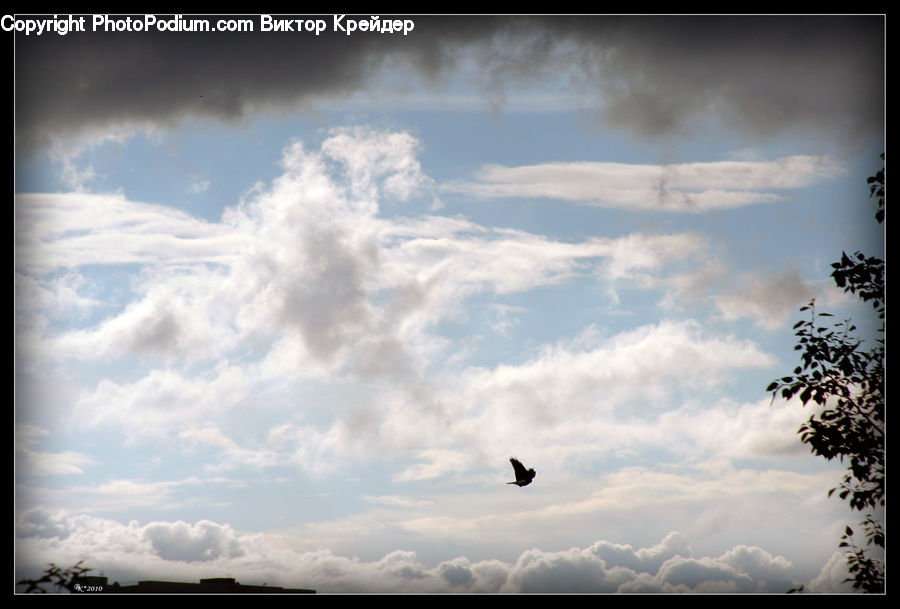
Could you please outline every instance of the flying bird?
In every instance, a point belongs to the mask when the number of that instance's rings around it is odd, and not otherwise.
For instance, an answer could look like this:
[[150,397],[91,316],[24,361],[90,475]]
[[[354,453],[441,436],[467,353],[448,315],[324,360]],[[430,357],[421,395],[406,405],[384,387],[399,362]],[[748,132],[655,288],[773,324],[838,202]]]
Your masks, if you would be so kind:
[[535,470],[533,468],[526,470],[520,461],[511,456],[510,461],[514,469],[516,481],[512,482],[507,482],[507,484],[514,484],[523,487],[531,483],[536,474]]

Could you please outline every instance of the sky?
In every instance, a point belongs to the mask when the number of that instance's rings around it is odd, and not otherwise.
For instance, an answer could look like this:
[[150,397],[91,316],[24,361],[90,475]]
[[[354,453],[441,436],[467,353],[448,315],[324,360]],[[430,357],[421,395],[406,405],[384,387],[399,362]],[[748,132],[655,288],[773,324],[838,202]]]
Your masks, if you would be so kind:
[[[872,311],[835,287],[828,274],[843,250],[883,257],[885,241],[865,179],[881,168],[884,145],[884,17],[420,16],[170,16],[109,17],[116,31],[61,29],[66,16],[5,16],[3,37],[14,39],[15,99],[14,294],[15,578],[35,576],[48,564],[84,564],[120,583],[232,576],[242,583],[314,588],[321,592],[720,592],[849,591],[845,561],[837,546],[845,526],[861,518],[828,491],[842,479],[842,465],[812,456],[796,432],[813,408],[774,399],[764,388],[799,364],[792,328],[806,303],[855,321],[868,341],[876,336]],[[512,486],[511,455],[538,472],[531,486]],[[188,31],[197,19],[222,27],[247,20],[255,31]],[[274,21],[294,31],[260,31]]]

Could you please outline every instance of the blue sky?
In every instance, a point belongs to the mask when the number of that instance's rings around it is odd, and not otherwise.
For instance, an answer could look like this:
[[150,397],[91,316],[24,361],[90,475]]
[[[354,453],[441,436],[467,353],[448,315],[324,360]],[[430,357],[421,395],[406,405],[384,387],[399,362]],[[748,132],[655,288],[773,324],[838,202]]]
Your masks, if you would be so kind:
[[[882,17],[671,18],[510,18],[406,16],[416,23],[410,34],[309,34],[87,33],[16,37],[15,339],[16,577],[80,560],[119,581],[235,576],[240,580],[339,592],[780,592],[800,583],[816,591],[844,591],[839,536],[854,514],[826,492],[840,481],[842,467],[811,456],[795,432],[810,413],[797,402],[771,401],[764,387],[796,366],[791,327],[810,298],[872,334],[871,311],[835,289],[827,274],[842,250],[883,256],[884,242],[864,180],[880,168],[883,148],[883,21]],[[510,487],[512,454],[538,473],[529,487]]]

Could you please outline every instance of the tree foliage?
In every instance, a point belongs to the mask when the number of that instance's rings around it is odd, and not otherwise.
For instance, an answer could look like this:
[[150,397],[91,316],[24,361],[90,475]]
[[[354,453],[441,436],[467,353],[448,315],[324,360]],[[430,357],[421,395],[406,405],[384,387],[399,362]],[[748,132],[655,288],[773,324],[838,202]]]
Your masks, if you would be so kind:
[[23,593],[47,593],[42,584],[49,584],[56,587],[56,592],[61,592],[66,589],[70,592],[74,592],[79,579],[93,569],[81,566],[83,561],[80,561],[72,567],[63,569],[51,562],[40,578],[34,579],[24,579],[19,581],[17,585],[22,585],[27,586]]
[[[862,524],[867,543],[858,547],[853,540],[853,531],[848,525],[838,547],[846,548],[850,577],[854,590],[866,592],[882,592],[884,588],[884,568],[882,563],[866,554],[866,548],[884,547],[885,538],[882,524],[874,519],[871,511],[884,506],[885,471],[884,330],[885,303],[884,260],[857,252],[850,256],[843,252],[831,275],[837,286],[871,304],[881,322],[880,337],[869,347],[855,335],[856,327],[849,319],[836,323],[830,320],[831,314],[816,311],[814,300],[799,310],[809,312],[809,319],[799,321],[793,326],[798,340],[795,350],[801,352],[801,364],[794,369],[792,374],[773,381],[767,388],[774,400],[779,394],[786,400],[798,395],[804,406],[813,401],[820,409],[799,428],[801,442],[809,445],[813,454],[847,463],[848,469],[839,486],[831,489],[829,497],[835,492],[855,510],[869,511]],[[884,221],[884,168],[868,179],[871,196],[877,196],[876,222]]]

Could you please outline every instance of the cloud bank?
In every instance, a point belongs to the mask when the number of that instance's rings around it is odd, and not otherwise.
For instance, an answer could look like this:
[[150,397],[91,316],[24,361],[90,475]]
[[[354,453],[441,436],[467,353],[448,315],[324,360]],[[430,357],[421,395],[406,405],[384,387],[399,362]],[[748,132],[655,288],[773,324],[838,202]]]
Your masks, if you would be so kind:
[[[514,561],[474,560],[461,556],[430,566],[420,561],[415,552],[398,550],[370,562],[325,551],[296,551],[265,534],[248,534],[209,520],[193,523],[156,521],[143,525],[136,521],[125,524],[83,515],[72,515],[35,506],[16,520],[18,579],[41,571],[43,561],[51,557],[58,564],[84,559],[86,565],[105,572],[111,581],[132,582],[153,572],[155,578],[189,582],[230,572],[243,583],[310,587],[322,592],[602,593],[607,592],[760,592],[781,593],[797,585],[795,567],[786,559],[754,546],[738,545],[716,556],[695,555],[688,537],[678,532],[669,533],[657,544],[643,548],[603,541],[559,551],[526,550]],[[815,580],[817,591],[844,590],[833,585],[840,565],[829,562]]]
[[714,115],[728,128],[764,136],[797,127],[848,137],[882,128],[884,21],[882,17],[723,17],[459,17],[417,16],[410,36],[357,33],[352,36],[328,31],[319,36],[261,32],[224,35],[217,33],[107,33],[46,37],[16,37],[16,128],[24,150],[92,132],[108,137],[134,130],[172,127],[189,116],[234,122],[262,112],[304,108],[366,92],[395,97],[406,88],[423,85],[441,92],[461,78],[481,89],[485,104],[501,109],[509,97],[552,83],[551,91],[569,96],[573,106],[608,124],[652,137],[686,133],[701,116]]
[[[19,353],[34,361],[54,360],[89,366],[124,359],[137,363],[141,372],[128,378],[102,377],[75,397],[73,416],[94,426],[111,426],[134,438],[174,439],[188,446],[220,450],[217,469],[295,462],[320,473],[356,452],[422,450],[423,460],[398,474],[398,480],[421,480],[471,462],[457,457],[457,441],[477,439],[479,447],[511,445],[535,424],[545,429],[546,439],[567,447],[587,426],[599,433],[640,404],[643,412],[659,414],[684,391],[706,398],[741,371],[767,368],[774,360],[753,342],[705,331],[697,322],[664,320],[610,336],[595,326],[521,356],[521,361],[491,368],[467,365],[465,349],[437,333],[438,325],[470,314],[463,305],[475,298],[488,300],[582,280],[602,286],[668,290],[685,277],[679,267],[709,259],[710,244],[696,233],[636,234],[564,242],[521,231],[485,227],[463,219],[424,215],[387,218],[379,213],[384,200],[407,200],[434,187],[416,159],[422,144],[407,134],[353,127],[333,130],[317,150],[295,141],[284,150],[282,175],[250,192],[241,203],[226,209],[220,222],[203,221],[169,207],[130,201],[121,196],[81,193],[17,195],[17,292],[35,307],[21,310]],[[252,413],[269,389],[318,381],[352,381],[368,388],[353,408],[339,410],[329,427],[297,419],[275,424],[249,445],[218,425],[225,419]],[[78,291],[87,281],[79,275],[94,264],[115,268],[140,263],[126,289],[87,298]],[[796,163],[813,170],[819,166],[804,158],[747,167],[750,182],[767,186],[797,179]],[[111,299],[103,315],[59,331],[49,322],[60,310],[59,298],[76,310],[90,310]],[[731,313],[773,319],[771,310],[755,310],[746,294],[723,294],[716,303]],[[497,326],[497,312],[527,314],[527,309],[495,303],[484,310],[489,325]],[[722,180],[703,166],[684,170],[705,180]],[[729,298],[747,306],[729,306]],[[489,438],[483,430],[501,430]]]

